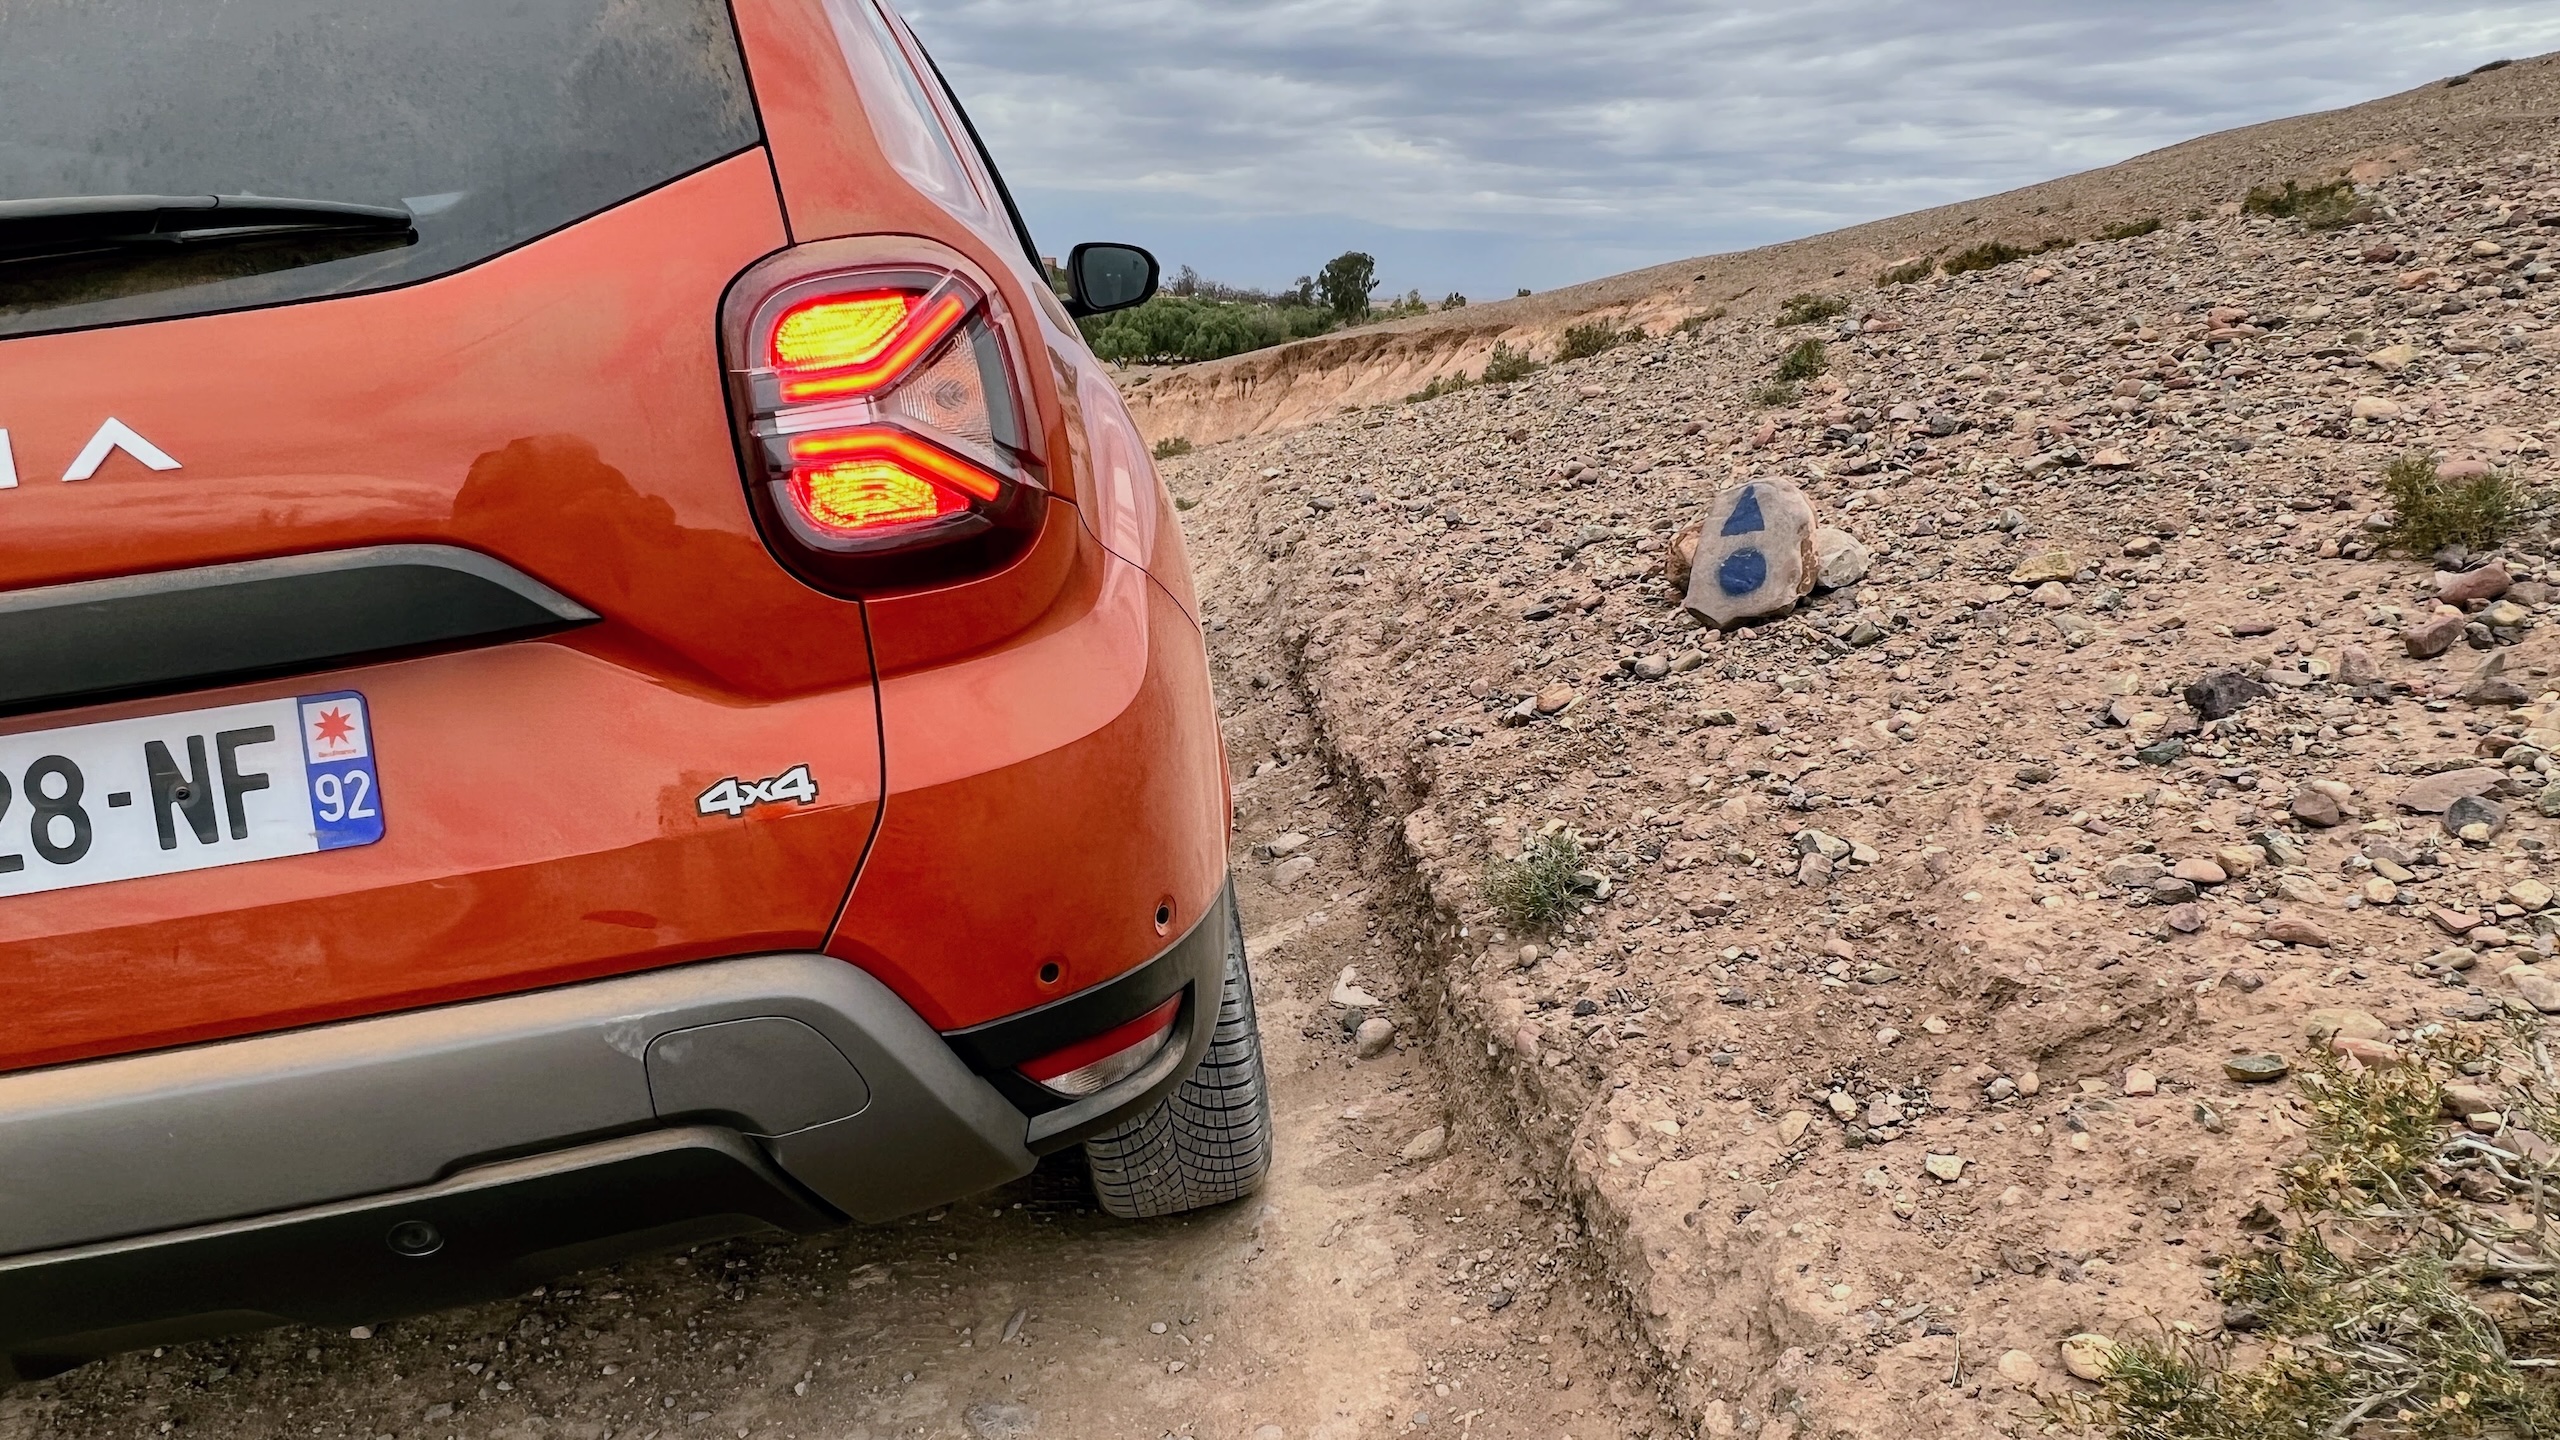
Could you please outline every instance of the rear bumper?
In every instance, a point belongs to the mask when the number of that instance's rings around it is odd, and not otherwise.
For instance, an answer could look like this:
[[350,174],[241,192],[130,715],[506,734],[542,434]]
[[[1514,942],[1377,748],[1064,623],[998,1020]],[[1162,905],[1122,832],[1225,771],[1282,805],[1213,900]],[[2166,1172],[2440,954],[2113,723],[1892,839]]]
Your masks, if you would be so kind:
[[845,962],[811,954],[742,958],[231,1042],[0,1077],[0,1378],[38,1374],[131,1346],[287,1322],[346,1324],[514,1292],[539,1279],[636,1251],[762,1229],[796,1231],[895,1217],[982,1191],[1028,1173],[1039,1153],[1073,1142],[1154,1103],[1199,1062],[1215,1020],[1228,921],[1223,903],[1155,961],[1113,985],[1102,1010],[1184,989],[1178,1040],[1143,1071],[1072,1107],[1028,1115],[882,984]]

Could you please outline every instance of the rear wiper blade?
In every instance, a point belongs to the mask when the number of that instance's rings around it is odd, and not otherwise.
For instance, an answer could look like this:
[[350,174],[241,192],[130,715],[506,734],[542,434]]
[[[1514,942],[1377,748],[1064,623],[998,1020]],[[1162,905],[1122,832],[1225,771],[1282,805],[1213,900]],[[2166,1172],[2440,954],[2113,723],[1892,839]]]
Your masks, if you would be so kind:
[[230,195],[94,195],[0,201],[0,262],[56,258],[106,250],[223,244],[299,235],[360,234],[415,237],[415,220],[407,209],[331,201]]

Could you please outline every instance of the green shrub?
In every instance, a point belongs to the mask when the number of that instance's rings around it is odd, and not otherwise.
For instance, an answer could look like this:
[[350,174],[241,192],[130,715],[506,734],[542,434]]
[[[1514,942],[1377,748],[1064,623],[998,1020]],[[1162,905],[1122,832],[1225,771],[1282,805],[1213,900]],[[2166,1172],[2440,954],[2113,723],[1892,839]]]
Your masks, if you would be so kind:
[[1512,351],[1506,343],[1497,341],[1481,374],[1482,384],[1509,384],[1525,378],[1543,368],[1543,363],[1534,359],[1525,351]]
[[1556,355],[1557,362],[1589,358],[1622,344],[1645,338],[1644,330],[1631,326],[1621,330],[1608,319],[1595,319],[1567,327],[1560,340]]
[[1468,299],[1463,293],[1451,292],[1444,299],[1439,308],[1444,312],[1465,307],[1468,303]]
[[1834,319],[1846,314],[1851,309],[1846,299],[1800,291],[1783,301],[1777,313],[1776,324],[1782,328]]
[[1920,282],[1928,278],[1936,267],[1936,261],[1924,255],[1888,268],[1878,275],[1876,284],[1879,289]]
[[1946,257],[1940,264],[1941,271],[1951,275],[1986,270],[2018,260],[2067,248],[2077,243],[2066,237],[2051,237],[2033,246],[2021,247],[1998,240],[1986,241]]
[[1827,368],[1827,358],[1823,341],[1808,338],[1792,346],[1781,358],[1774,372],[1774,379],[1783,382],[1799,382],[1812,379],[1822,374]]
[[1987,270],[2025,257],[2034,252],[1996,240],[1981,243],[1947,256],[1941,263],[1940,269],[1951,275]]
[[1242,353],[1324,333],[1335,326],[1334,318],[1324,310],[1309,306],[1226,301],[1161,293],[1137,307],[1079,321],[1079,327],[1098,357],[1112,363],[1190,363]]
[[1792,381],[1774,380],[1754,386],[1746,394],[1746,399],[1751,405],[1761,408],[1771,408],[1794,404],[1799,397],[1799,389]]
[[1185,437],[1174,436],[1158,441],[1153,447],[1152,452],[1155,459],[1161,461],[1191,454],[1194,447]]
[[2284,181],[2281,187],[2263,185],[2253,188],[2242,201],[2242,213],[2292,219],[2313,230],[2337,229],[2354,222],[2358,215],[2359,201],[2352,182],[2342,177],[2306,186],[2294,180]]
[[1725,318],[1727,312],[1724,307],[1719,306],[1703,311],[1695,312],[1685,317],[1674,326],[1672,333],[1686,335],[1699,331],[1712,322]]
[[2100,237],[2109,240],[2123,240],[2141,237],[2157,232],[2161,227],[2162,221],[2154,216],[2106,226],[2100,232]]
[[1422,388],[1405,396],[1404,403],[1417,403],[1433,399],[1469,388],[1478,383],[1461,370],[1447,377],[1435,377]]
[[2414,452],[2390,462],[2382,482],[2395,516],[2389,539],[2415,555],[2429,555],[2451,543],[2473,550],[2495,548],[2518,523],[2527,498],[2512,477],[2500,471],[2452,482],[2441,479],[2434,459]]
[[1584,861],[1578,836],[1570,829],[1531,840],[1517,859],[1496,859],[1488,865],[1484,880],[1484,898],[1515,931],[1540,930],[1573,914],[1578,907],[1573,880]]

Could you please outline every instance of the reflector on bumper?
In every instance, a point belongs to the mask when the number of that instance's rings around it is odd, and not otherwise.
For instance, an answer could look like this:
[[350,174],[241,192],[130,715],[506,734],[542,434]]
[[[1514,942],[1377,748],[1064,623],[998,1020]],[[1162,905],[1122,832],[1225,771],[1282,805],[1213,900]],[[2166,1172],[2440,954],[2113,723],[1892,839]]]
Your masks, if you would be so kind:
[[1054,1093],[1071,1097],[1089,1096],[1146,1067],[1171,1039],[1182,997],[1177,993],[1143,1015],[1096,1036],[1018,1066],[1021,1073]]

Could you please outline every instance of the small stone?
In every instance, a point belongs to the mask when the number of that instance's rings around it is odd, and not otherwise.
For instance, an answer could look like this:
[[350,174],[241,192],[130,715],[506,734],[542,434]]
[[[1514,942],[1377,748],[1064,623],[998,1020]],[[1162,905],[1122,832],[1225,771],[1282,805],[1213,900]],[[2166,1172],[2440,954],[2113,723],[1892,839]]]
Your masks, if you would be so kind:
[[[2446,831],[2469,841],[2485,840],[2502,828],[2505,822],[2505,812],[2501,807],[2479,795],[2460,795],[2450,802],[2443,813],[2441,823]],[[2480,832],[2476,837],[2471,833],[2476,827]]]
[[2512,882],[2505,891],[2505,899],[2526,911],[2539,911],[2549,906],[2555,897],[2552,887],[2536,879],[2528,877]]
[[2261,1083],[2281,1079],[2289,1072],[2289,1064],[2281,1057],[2270,1053],[2228,1057],[2221,1066],[2229,1079],[2244,1083]]
[[2404,789],[2394,802],[2399,808],[2421,814],[2440,814],[2462,796],[2483,795],[2497,788],[2505,779],[2504,770],[2487,767],[2473,767],[2437,773],[2420,778]]
[[2253,844],[2232,844],[2219,847],[2215,853],[2215,860],[2229,876],[2244,877],[2253,873],[2267,863],[2266,853]]
[[2051,549],[2031,557],[2014,568],[2008,578],[2014,584],[2033,586],[2056,581],[2069,581],[2077,575],[2080,567],[2075,557],[2067,550]]
[[1392,1047],[1397,1032],[1393,1021],[1381,1016],[1372,1016],[1361,1022],[1355,1034],[1355,1046],[1358,1056],[1363,1059],[1376,1058]]
[[2493,562],[2474,569],[2458,572],[2437,572],[2435,576],[2436,598],[2442,603],[2466,607],[2495,599],[2506,594],[2514,582],[2503,564]]
[[1834,1090],[1826,1098],[1826,1105],[1836,1118],[1845,1123],[1856,1119],[1859,1113],[1859,1107],[1855,1099],[1845,1092]]
[[2303,1027],[2306,1040],[2315,1045],[2322,1045],[2339,1036],[2362,1039],[2385,1040],[2391,1032],[2378,1018],[2363,1010],[2348,1008],[2324,1008],[2312,1011],[2304,1017]]
[[2119,857],[2106,863],[2101,870],[2101,876],[2108,885],[2123,889],[2147,888],[2168,873],[2166,865],[2157,855],[2139,852]]
[[2327,933],[2314,923],[2301,917],[2283,916],[2269,921],[2262,930],[2263,937],[2287,944],[2326,948],[2332,943]]
[[1275,887],[1284,891],[1292,890],[1316,868],[1316,859],[1312,856],[1302,854],[1280,862],[1272,871],[1271,878]]
[[1953,1183],[1960,1179],[1968,1161],[1955,1155],[1931,1153],[1925,1156],[1923,1164],[1927,1173],[1944,1183]]
[[1270,860],[1285,859],[1305,849],[1311,838],[1301,832],[1284,832],[1256,848],[1263,858]]
[[2012,1386],[2022,1389],[2030,1388],[2041,1382],[2042,1366],[2030,1355],[2023,1351],[2013,1349],[2002,1354],[1994,1364],[1998,1374]]
[[1782,1146],[1791,1147],[1803,1140],[1812,1127],[1813,1118],[1807,1111],[1793,1110],[1782,1116],[1778,1124],[1778,1137]]
[[1408,1163],[1421,1164],[1437,1158],[1445,1151],[1447,1143],[1447,1131],[1445,1126],[1435,1125],[1419,1133],[1401,1149],[1400,1158]]
[[2089,468],[2105,470],[2117,470],[2133,468],[2135,461],[2126,451],[2118,447],[2104,447],[2088,458]]
[[2183,698],[2202,720],[2213,721],[2228,717],[2254,701],[2265,698],[2272,693],[2267,687],[2240,671],[2233,670],[2213,673],[2187,686],[2183,692]]
[[2510,967],[2502,976],[2534,1009],[2543,1013],[2560,1013],[2560,974],[2529,964]]
[[1543,716],[1556,715],[1572,704],[1577,697],[1575,690],[1569,685],[1558,683],[1542,689],[1535,698],[1536,713]]
[[2350,418],[2357,420],[2397,420],[2402,414],[2401,404],[2386,397],[2368,396],[2358,396],[2350,404]]
[[1844,530],[1828,526],[1818,528],[1815,535],[1817,588],[1828,590],[1840,590],[1855,585],[1866,577],[1872,564],[1871,554],[1861,542]]
[[2158,766],[2168,766],[2186,755],[2187,747],[2183,739],[2171,737],[2137,749],[2134,756],[2142,763]]
[[2145,1096],[2158,1094],[2159,1083],[2157,1075],[2150,1070],[2140,1067],[2129,1067],[2123,1077],[2123,1093],[2129,1096]]
[[2200,933],[2206,926],[2208,921],[2200,906],[2193,903],[2184,903],[2171,907],[2164,920],[2174,932],[2190,935]]
[[2462,1082],[2454,1082],[2443,1085],[2442,1108],[2447,1115],[2463,1116],[2501,1109],[2504,1102],[2501,1093],[2492,1086]]
[[2403,628],[2401,636],[2407,654],[2413,658],[2423,659],[2432,658],[2442,654],[2463,636],[2466,622],[2462,615],[2438,615]]
[[2297,821],[2318,828],[2332,828],[2342,824],[2345,818],[2336,799],[2328,793],[2306,785],[2296,792],[2290,801],[2289,812]]
[[2379,662],[2369,649],[2360,645],[2349,644],[2341,647],[2336,666],[2336,677],[2339,683],[2351,687],[2364,687],[2379,683],[2383,678]]
[[2228,878],[2227,873],[2214,861],[2197,856],[2179,860],[2172,868],[2170,873],[2175,877],[2199,885],[2216,885],[2224,883]]
[[2363,357],[2367,363],[2387,374],[2396,374],[2405,369],[2419,357],[2415,346],[2401,342],[2370,353]]
[[2103,1335],[2085,1332],[2068,1337],[2059,1344],[2064,1368],[2076,1378],[2090,1382],[2102,1381],[2112,1374],[2118,1347],[2114,1341]]

